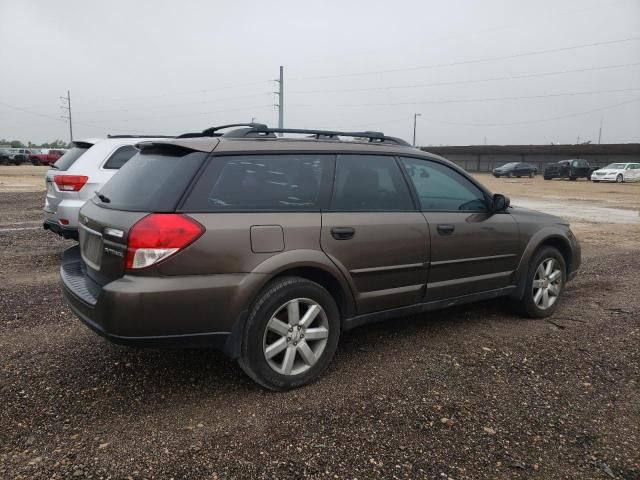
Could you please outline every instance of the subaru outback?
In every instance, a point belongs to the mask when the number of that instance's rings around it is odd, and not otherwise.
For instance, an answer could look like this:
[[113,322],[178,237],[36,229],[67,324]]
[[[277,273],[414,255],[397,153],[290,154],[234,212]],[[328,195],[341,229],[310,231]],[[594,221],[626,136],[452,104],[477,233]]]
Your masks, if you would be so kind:
[[[513,207],[504,195],[493,194],[463,170],[443,158],[413,148],[405,141],[375,132],[334,132],[292,129],[272,129],[260,123],[219,127],[180,137],[140,143],[138,152],[79,212],[79,243],[63,255],[61,274],[66,298],[79,318],[93,330],[116,343],[146,345],[172,344],[217,347],[236,360],[251,378],[268,389],[282,390],[301,386],[320,376],[333,358],[341,332],[371,322],[425,312],[484,299],[507,297],[524,316],[542,318],[556,311],[567,282],[574,277],[580,265],[580,248],[566,221],[544,213]],[[303,134],[303,138],[275,137],[282,133]]]

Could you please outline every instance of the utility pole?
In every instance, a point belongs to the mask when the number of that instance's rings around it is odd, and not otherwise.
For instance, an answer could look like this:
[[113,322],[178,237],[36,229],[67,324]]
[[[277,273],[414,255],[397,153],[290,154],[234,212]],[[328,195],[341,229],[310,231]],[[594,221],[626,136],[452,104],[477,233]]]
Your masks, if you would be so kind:
[[[279,83],[278,98],[278,128],[282,129],[284,124],[283,121],[283,105],[284,99],[283,76],[283,66],[280,66],[279,73],[279,80],[276,81]],[[281,132],[280,136],[284,136]]]
[[601,117],[601,119],[599,131],[598,140],[598,144],[601,144],[602,131],[603,123],[603,117]]
[[416,131],[417,117],[422,115],[420,114],[422,113],[414,113],[413,132],[413,145],[415,148],[416,144]]
[[66,102],[66,106],[62,104],[61,108],[66,111],[66,115],[62,115],[61,118],[69,120],[69,125],[70,139],[71,143],[73,141],[72,118],[70,91],[68,89],[67,96],[61,96],[60,99]]

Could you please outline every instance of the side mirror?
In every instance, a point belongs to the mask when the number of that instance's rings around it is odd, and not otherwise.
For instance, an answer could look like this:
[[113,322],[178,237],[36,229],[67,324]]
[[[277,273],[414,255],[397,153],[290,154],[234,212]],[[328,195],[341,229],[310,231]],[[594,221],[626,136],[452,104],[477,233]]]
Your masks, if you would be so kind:
[[505,210],[509,207],[510,203],[510,199],[504,195],[495,193],[493,196],[492,201],[492,212],[500,212]]

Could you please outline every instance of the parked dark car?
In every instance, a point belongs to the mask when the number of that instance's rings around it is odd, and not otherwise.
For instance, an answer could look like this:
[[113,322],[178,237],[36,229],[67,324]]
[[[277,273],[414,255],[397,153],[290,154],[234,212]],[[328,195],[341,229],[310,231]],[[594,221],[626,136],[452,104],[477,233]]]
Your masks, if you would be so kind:
[[0,165],[8,165],[10,162],[11,157],[11,153],[8,149],[2,148],[4,149],[0,149]]
[[502,177],[506,177],[510,178],[515,177],[519,178],[525,176],[532,178],[537,174],[537,168],[527,163],[519,162],[512,162],[498,167],[493,170],[493,175],[497,178]]
[[546,165],[543,174],[543,179],[548,180],[555,178],[568,179],[572,181],[582,178],[589,180],[594,170],[585,159],[571,159],[569,160],[564,160]]
[[[66,250],[60,270],[65,295],[75,313],[92,329],[116,343],[202,345],[224,349],[254,381],[270,389],[281,390],[300,386],[318,377],[333,359],[341,332],[375,321],[406,316],[479,300],[507,296],[518,310],[528,317],[547,317],[557,309],[567,281],[574,277],[580,265],[580,248],[565,219],[509,205],[508,197],[491,193],[468,173],[445,159],[411,147],[407,142],[375,132],[344,133],[309,130],[272,129],[258,123],[220,133],[222,126],[196,134],[138,144],[139,151],[79,211],[79,245]],[[312,135],[301,139],[275,137],[280,133]],[[341,141],[348,135],[367,141]]]

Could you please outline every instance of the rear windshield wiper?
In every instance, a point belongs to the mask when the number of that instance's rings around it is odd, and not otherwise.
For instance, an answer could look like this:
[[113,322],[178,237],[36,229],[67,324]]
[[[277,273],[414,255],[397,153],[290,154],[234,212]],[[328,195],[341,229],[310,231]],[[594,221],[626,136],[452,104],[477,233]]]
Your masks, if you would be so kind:
[[111,201],[108,197],[98,192],[95,192],[95,195],[104,203],[110,203]]

